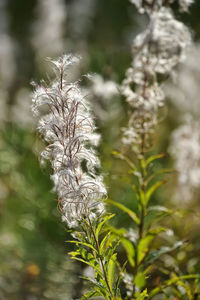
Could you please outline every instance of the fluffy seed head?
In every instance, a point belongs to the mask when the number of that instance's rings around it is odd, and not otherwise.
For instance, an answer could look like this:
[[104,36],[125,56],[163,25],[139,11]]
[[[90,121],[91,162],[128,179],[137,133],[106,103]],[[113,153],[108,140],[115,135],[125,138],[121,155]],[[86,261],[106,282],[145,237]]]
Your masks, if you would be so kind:
[[175,168],[178,172],[178,189],[177,193],[176,198],[182,200],[182,199],[186,202],[192,199],[194,190],[199,189],[200,177],[200,126],[199,122],[195,121],[189,115],[186,122],[175,130],[172,135],[170,150],[175,162]]
[[[100,199],[106,195],[106,189],[103,183],[103,177],[97,174],[100,163],[94,149],[98,144],[99,140],[99,135],[94,132],[95,128],[94,121],[91,115],[89,103],[83,94],[80,87],[80,81],[70,83],[67,79],[69,68],[75,63],[79,62],[79,57],[68,55],[64,55],[57,60],[52,60],[56,77],[54,81],[48,85],[44,81],[40,86],[36,86],[33,98],[33,111],[37,114],[42,114],[39,121],[38,130],[42,134],[47,145],[41,155],[43,159],[50,160],[53,170],[53,174],[51,177],[54,183],[55,190],[58,194],[59,198],[59,206],[61,210],[63,220],[67,222],[69,227],[76,227],[83,216],[89,215],[92,219],[98,214],[104,212],[104,206]],[[46,113],[42,113],[42,108]]]
[[[149,14],[149,24],[147,29],[142,33],[136,36],[133,42],[133,59],[132,66],[127,70],[125,79],[122,85],[122,92],[130,106],[131,110],[131,116],[129,120],[128,127],[123,130],[124,134],[122,143],[132,145],[134,152],[140,153],[142,145],[150,146],[151,135],[155,126],[158,122],[158,110],[163,106],[165,96],[162,90],[159,77],[168,76],[172,71],[174,67],[184,59],[185,55],[185,51],[190,44],[191,40],[190,32],[185,25],[175,19],[171,10],[163,5],[163,1],[153,1],[151,0],[141,1],[131,0],[139,9],[143,7],[144,11],[147,7],[152,9]],[[158,6],[156,10],[154,4]]]

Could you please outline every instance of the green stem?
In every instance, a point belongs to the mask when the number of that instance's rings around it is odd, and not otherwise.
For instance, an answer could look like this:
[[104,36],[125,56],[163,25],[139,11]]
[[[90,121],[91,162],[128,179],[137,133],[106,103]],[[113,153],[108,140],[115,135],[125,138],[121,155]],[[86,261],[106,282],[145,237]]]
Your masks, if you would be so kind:
[[[144,236],[144,222],[146,214],[145,199],[146,187],[145,182],[146,172],[145,153],[145,134],[143,134],[142,138],[141,151],[140,166],[141,172],[141,176],[140,189],[142,192],[144,198],[142,202],[142,199],[140,199],[141,212],[140,215],[140,222],[138,226],[138,239],[136,247],[135,246],[136,250],[135,264],[134,273],[133,272],[134,277],[137,275],[140,264],[138,264],[138,254],[137,256],[138,250],[138,246],[141,240]],[[135,299],[135,286],[134,284],[131,299]]]
[[115,298],[110,287],[106,272],[104,264],[101,256],[99,243],[97,237],[96,239],[96,235],[93,229],[93,227],[90,219],[88,215],[88,220],[91,231],[94,238],[94,239],[96,246],[97,251],[99,260],[101,267],[101,268],[103,272],[103,276],[105,280],[108,290],[110,294],[109,298],[110,300],[115,299]]

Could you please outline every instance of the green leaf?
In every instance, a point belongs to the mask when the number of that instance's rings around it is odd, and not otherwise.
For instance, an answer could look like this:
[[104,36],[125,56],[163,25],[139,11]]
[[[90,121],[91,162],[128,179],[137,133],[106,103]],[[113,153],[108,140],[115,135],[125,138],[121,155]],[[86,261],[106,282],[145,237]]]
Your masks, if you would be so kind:
[[149,246],[153,239],[154,239],[154,235],[148,235],[146,236],[140,240],[138,246],[138,250],[137,250],[138,252],[137,256],[138,260],[138,264],[140,264],[140,263],[143,259],[149,250]]
[[105,282],[104,281],[105,285],[95,279],[84,276],[81,277],[81,278],[86,280],[88,281],[98,288],[98,290],[101,294],[101,295],[105,296],[107,291],[107,287]]
[[157,212],[162,213],[172,214],[173,212],[173,211],[163,206],[155,205],[157,206],[152,206],[148,207],[147,212],[151,212],[153,211]]
[[102,287],[103,289],[104,285],[95,279],[87,276],[82,276],[79,278],[86,280],[90,282],[94,285],[98,287]]
[[115,214],[112,214],[104,216],[102,221],[99,223],[95,232],[95,234],[98,240],[98,238],[99,234],[102,228],[102,227],[105,223],[106,222],[115,216],[113,215]]
[[172,247],[166,247],[168,246],[162,247],[158,250],[153,251],[148,255],[147,260],[150,264],[151,264],[158,259],[161,255],[172,252],[172,251],[176,250],[176,249],[181,247],[184,243],[182,241],[178,241],[180,242],[176,242]]
[[162,226],[159,226],[155,228],[149,230],[149,234],[152,234],[150,235],[156,236],[162,232],[166,232],[168,229]]
[[138,187],[134,184],[131,184],[131,187],[136,194],[137,197],[139,193]]
[[88,299],[92,297],[101,296],[102,294],[98,291],[92,291],[85,294],[85,295],[80,298],[80,300],[83,300]]
[[[119,286],[121,282],[123,279],[122,274],[123,274],[127,264],[127,261],[124,263],[122,267],[121,266],[117,260],[116,263],[118,267],[118,268],[120,271],[118,276],[115,281],[114,293],[115,297],[116,295],[120,295],[120,293]],[[119,298],[115,299],[117,300]],[[121,297],[120,298],[121,300]]]
[[152,180],[157,176],[164,174],[170,173],[174,173],[175,171],[172,169],[161,169],[157,171],[150,175],[145,181],[145,185],[149,184],[151,181]]
[[96,263],[96,259],[90,260],[91,261],[87,260],[77,257],[72,257],[70,258],[81,262],[88,265],[88,266],[92,267],[97,274],[101,277],[102,277],[102,272],[99,264]]
[[121,153],[117,151],[112,151],[112,154],[116,157],[120,159],[125,161],[134,171],[137,171],[137,169],[134,163],[127,157]]
[[138,199],[142,205],[142,206],[146,206],[146,195],[142,189],[139,190],[139,195]]
[[150,217],[148,219],[147,217],[145,224],[150,226],[152,228],[154,223],[158,224],[160,220],[167,216],[174,215],[175,215],[176,212],[163,206],[151,206],[147,208],[147,213],[146,215]]
[[134,283],[137,287],[137,288],[141,289],[146,285],[146,281],[145,276],[143,273],[139,272],[139,274],[138,272],[134,279]]
[[88,253],[91,253],[89,252],[85,249],[86,248],[80,247],[80,248],[80,254],[83,259],[88,261]]
[[124,234],[128,232],[127,231],[125,228],[120,228],[120,229],[110,226],[108,226],[108,230],[110,231],[118,237],[121,238],[119,237],[124,237]]
[[74,257],[81,254],[80,253],[79,251],[71,251],[73,252],[69,252],[68,254]]
[[108,264],[108,279],[109,285],[112,291],[112,288],[114,280],[115,269],[117,256],[117,253],[114,253],[111,257]]
[[140,221],[135,212],[133,212],[133,211],[122,204],[111,200],[109,199],[105,201],[107,202],[107,203],[117,207],[118,208],[129,215],[132,220],[137,224],[139,225]]
[[164,185],[167,181],[167,179],[162,179],[164,180],[158,181],[153,185],[149,188],[146,194],[145,201],[146,203],[145,204],[147,205],[152,195],[160,186]]
[[142,293],[140,292],[136,292],[136,296],[137,298],[135,299],[139,300],[143,300],[146,299],[148,295],[147,290],[146,288]]
[[100,253],[105,253],[106,251],[113,241],[113,240],[117,239],[110,233],[112,232],[108,232],[103,239],[100,244]]
[[189,282],[185,282],[181,280],[180,279],[177,283],[177,285],[180,287],[181,286],[187,294],[187,295],[189,299],[189,300],[193,300],[194,299],[192,293],[191,289],[188,283]]
[[77,245],[82,245],[92,249],[93,251],[97,252],[97,250],[90,244],[84,242],[74,241],[66,241],[69,243],[73,243]]
[[170,279],[166,281],[165,281],[163,285],[155,288],[151,291],[148,297],[148,299],[151,299],[160,292],[164,290],[166,288],[172,286],[172,285],[177,283],[180,280],[185,280],[200,279],[200,274],[192,274],[190,275],[185,275],[181,276],[177,277],[179,276],[174,276]]
[[76,257],[72,257],[72,259],[79,261],[92,267],[94,267],[94,265],[92,263],[88,262],[83,259]]
[[[115,236],[111,236],[112,239],[112,243],[109,247],[106,254],[105,252],[101,254],[104,256],[105,260],[105,261],[109,262],[109,261],[114,253],[120,242],[118,239],[116,242],[116,238]],[[113,242],[114,240],[115,242],[114,244]],[[108,242],[110,239],[109,237]],[[107,245],[107,242],[106,243]]]
[[132,242],[125,238],[123,238],[122,237],[121,242],[126,251],[128,259],[132,267],[136,266],[135,265],[135,259],[134,261],[135,255],[135,249],[132,243]]
[[150,156],[146,161],[146,167],[152,162],[155,160],[165,157],[167,155],[164,153],[160,153],[162,154],[158,154]]
[[191,275],[176,276],[176,275],[172,278],[167,281],[166,281],[165,285],[168,286],[169,286],[175,283],[180,280],[187,280],[196,279],[200,279],[200,274],[189,274]]

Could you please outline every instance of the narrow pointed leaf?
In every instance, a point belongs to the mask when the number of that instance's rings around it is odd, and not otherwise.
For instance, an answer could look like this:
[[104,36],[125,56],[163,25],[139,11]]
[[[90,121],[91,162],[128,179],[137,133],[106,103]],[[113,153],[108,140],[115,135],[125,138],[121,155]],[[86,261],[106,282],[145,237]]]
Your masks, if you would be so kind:
[[113,215],[115,214],[111,214],[106,216],[105,216],[101,222],[99,223],[95,232],[95,233],[97,237],[97,240],[99,235],[99,234],[102,228],[102,227],[105,223],[106,222],[115,216]]
[[167,181],[165,178],[164,180],[158,181],[153,185],[149,188],[146,194],[145,200],[146,204],[147,205],[152,195],[160,186],[164,185]]
[[96,252],[98,251],[90,244],[84,242],[74,241],[67,241],[67,242],[76,244],[77,245],[82,245],[87,247],[90,248]]
[[88,299],[92,297],[101,296],[101,293],[97,291],[94,291],[90,292],[81,297],[80,300],[83,300]]
[[138,251],[137,256],[138,260],[138,264],[140,264],[140,263],[143,259],[149,250],[149,246],[153,239],[154,239],[154,235],[148,235],[146,236],[140,240],[139,244],[138,245]]
[[198,274],[193,274],[189,275],[185,275],[177,277],[177,276],[170,279],[166,281],[165,282],[163,285],[155,288],[150,292],[148,298],[146,299],[151,299],[160,292],[164,290],[166,288],[176,283],[180,280],[185,280],[200,279],[200,275]]
[[112,154],[116,157],[120,159],[125,161],[133,170],[137,171],[137,169],[134,163],[127,157],[121,153],[117,151],[112,151]]
[[137,224],[141,223],[140,222],[140,221],[135,212],[133,212],[133,211],[122,204],[111,200],[110,199],[106,201],[107,203],[112,205],[118,208],[129,215],[132,220]]
[[100,249],[100,253],[104,252],[103,249],[106,250],[107,247],[105,247],[107,240],[108,242],[109,237],[111,237],[112,239],[111,232],[108,232],[104,237],[102,241],[101,240]]
[[155,172],[145,180],[145,183],[146,185],[150,183],[151,181],[152,180],[157,176],[164,174],[170,173],[174,173],[175,171],[172,169],[161,169]]
[[120,228],[120,229],[110,226],[108,226],[108,230],[110,231],[118,237],[120,237],[118,238],[125,236],[123,235],[127,233],[127,230],[124,228]]
[[126,251],[129,262],[133,268],[135,265],[135,249],[132,243],[132,242],[125,238],[123,238],[122,237],[121,242],[123,246]]
[[146,288],[142,293],[140,292],[136,292],[136,294],[137,300],[142,300],[146,299],[148,295],[147,290]]
[[172,213],[174,212],[170,209],[164,206],[159,205],[155,205],[153,206],[149,206],[147,210],[148,212],[153,211],[163,212],[168,213]]
[[153,211],[157,212],[162,213],[172,214],[173,212],[173,211],[163,206],[155,205],[156,206],[152,206],[148,207],[147,212],[151,212]]
[[81,254],[80,253],[79,251],[71,251],[73,252],[68,252],[68,254],[74,257]]
[[162,154],[158,154],[150,156],[146,161],[146,167],[152,162],[155,160],[165,157],[167,155],[164,153],[160,153]]
[[182,243],[184,242],[180,241],[178,242],[177,242],[171,247],[164,246],[162,247],[158,250],[153,251],[148,255],[147,260],[151,265],[154,261],[155,261],[161,256],[164,254],[169,253],[177,249],[178,248],[179,248],[184,244]]
[[[106,281],[105,284],[105,285],[95,279],[84,276],[80,277],[82,278],[89,281],[91,283],[98,288],[98,289],[101,293],[101,295],[106,295],[107,286],[106,285]],[[104,281],[102,281],[103,282],[104,284]]]
[[108,265],[108,279],[109,285],[112,291],[112,288],[114,280],[115,270],[117,255],[117,253],[114,253],[110,259]]
[[140,289],[144,287],[146,283],[146,281],[144,273],[140,272],[138,273],[137,274],[134,279],[134,282],[137,287],[138,288]]

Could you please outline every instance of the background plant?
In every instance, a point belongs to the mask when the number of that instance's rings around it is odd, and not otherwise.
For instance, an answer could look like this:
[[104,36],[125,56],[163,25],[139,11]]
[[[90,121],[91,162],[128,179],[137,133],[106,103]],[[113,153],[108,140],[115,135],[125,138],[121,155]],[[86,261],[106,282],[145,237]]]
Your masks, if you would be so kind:
[[[133,0],[141,13],[146,12],[149,16],[149,26],[145,32],[137,36],[133,43],[133,51],[134,55],[132,66],[127,70],[127,74],[123,84],[122,89],[124,95],[131,108],[131,112],[127,128],[124,129],[124,135],[122,141],[125,145],[130,145],[132,151],[126,154],[125,149],[120,152],[114,152],[115,156],[125,161],[129,167],[129,172],[133,178],[130,182],[131,186],[137,197],[135,203],[135,210],[130,210],[121,203],[109,202],[128,214],[133,220],[136,226],[128,230],[119,230],[119,235],[123,238],[124,244],[132,271],[124,275],[124,281],[129,291],[127,295],[136,300],[144,290],[144,297],[151,298],[158,294],[164,294],[169,297],[173,295],[181,298],[185,297],[191,299],[199,294],[199,286],[197,282],[191,284],[183,280],[187,279],[191,279],[193,275],[183,276],[175,261],[168,269],[168,265],[159,266],[160,257],[165,254],[175,253],[173,252],[184,244],[181,242],[173,242],[172,246],[158,247],[158,242],[155,241],[158,237],[160,233],[167,232],[167,228],[160,226],[162,218],[175,213],[164,206],[152,206],[151,202],[153,194],[159,187],[166,183],[166,179],[156,179],[162,174],[172,171],[168,169],[152,169],[156,160],[162,158],[164,154],[152,155],[152,149],[153,133],[161,115],[164,104],[164,94],[161,88],[163,77],[169,76],[175,66],[183,59],[185,50],[191,42],[190,34],[187,28],[181,23],[175,20],[167,2],[148,2],[141,3]],[[151,277],[151,272],[157,272],[159,280],[154,283],[146,290],[143,289],[148,285],[148,281]],[[162,282],[166,276],[166,282]],[[198,279],[198,275],[193,277]],[[172,47],[168,47],[171,43]]]

